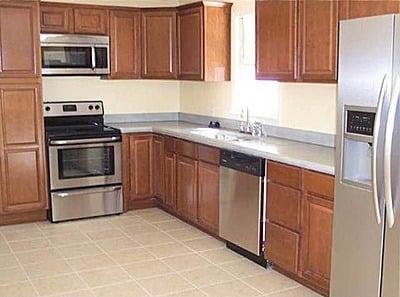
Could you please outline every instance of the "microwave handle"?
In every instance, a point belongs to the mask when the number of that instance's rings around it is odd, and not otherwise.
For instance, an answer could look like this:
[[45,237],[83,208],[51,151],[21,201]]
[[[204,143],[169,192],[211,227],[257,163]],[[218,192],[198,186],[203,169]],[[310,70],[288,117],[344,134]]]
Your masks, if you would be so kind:
[[96,66],[96,55],[95,46],[92,46],[91,49],[91,53],[92,51],[91,57],[92,69],[95,70]]

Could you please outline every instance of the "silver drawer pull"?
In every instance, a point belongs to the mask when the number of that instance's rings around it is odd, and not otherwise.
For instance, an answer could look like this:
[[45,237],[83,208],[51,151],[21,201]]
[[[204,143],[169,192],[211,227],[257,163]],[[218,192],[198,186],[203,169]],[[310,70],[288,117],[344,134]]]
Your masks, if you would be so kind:
[[113,192],[117,191],[122,190],[122,186],[113,186],[113,187],[93,188],[84,190],[80,190],[65,192],[57,193],[53,193],[53,195],[59,197],[63,198],[71,196],[85,195],[87,194],[104,193]]

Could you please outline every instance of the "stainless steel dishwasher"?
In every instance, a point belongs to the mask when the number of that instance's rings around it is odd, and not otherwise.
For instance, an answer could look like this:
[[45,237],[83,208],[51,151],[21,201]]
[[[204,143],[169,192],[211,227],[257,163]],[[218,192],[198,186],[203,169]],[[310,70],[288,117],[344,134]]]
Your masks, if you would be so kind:
[[264,224],[266,215],[265,210],[266,195],[265,194],[265,159],[230,151],[222,151],[220,161],[220,194],[219,223],[220,237],[227,241],[227,246],[239,252],[248,254],[256,257],[262,255],[262,245],[265,237]]

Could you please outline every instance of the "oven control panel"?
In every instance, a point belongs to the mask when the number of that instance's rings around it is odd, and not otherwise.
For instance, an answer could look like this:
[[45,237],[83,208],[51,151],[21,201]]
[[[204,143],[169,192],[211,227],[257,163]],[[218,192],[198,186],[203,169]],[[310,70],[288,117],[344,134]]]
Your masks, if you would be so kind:
[[368,136],[373,136],[374,125],[375,117],[375,113],[373,112],[362,111],[356,110],[349,110],[351,109],[347,110],[346,132],[349,133]]
[[102,101],[83,101],[79,102],[44,102],[44,117],[54,117],[77,116],[99,116],[104,114]]

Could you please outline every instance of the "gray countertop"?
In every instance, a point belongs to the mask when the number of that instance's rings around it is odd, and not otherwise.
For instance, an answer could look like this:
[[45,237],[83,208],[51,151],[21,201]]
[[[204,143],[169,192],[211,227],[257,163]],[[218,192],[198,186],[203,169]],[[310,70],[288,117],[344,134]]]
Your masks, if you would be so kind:
[[[179,138],[224,149],[232,150],[292,165],[333,175],[335,166],[334,149],[327,147],[272,137],[265,137],[261,138],[255,137],[250,137],[245,141],[237,141],[218,139],[210,136],[206,136],[198,132],[209,132],[204,126],[182,122],[147,122],[143,123],[108,123],[111,127],[119,128],[124,133],[132,133],[149,132],[162,134]],[[243,135],[232,131],[220,129],[218,133],[222,133],[226,132],[230,135],[243,137]]]

